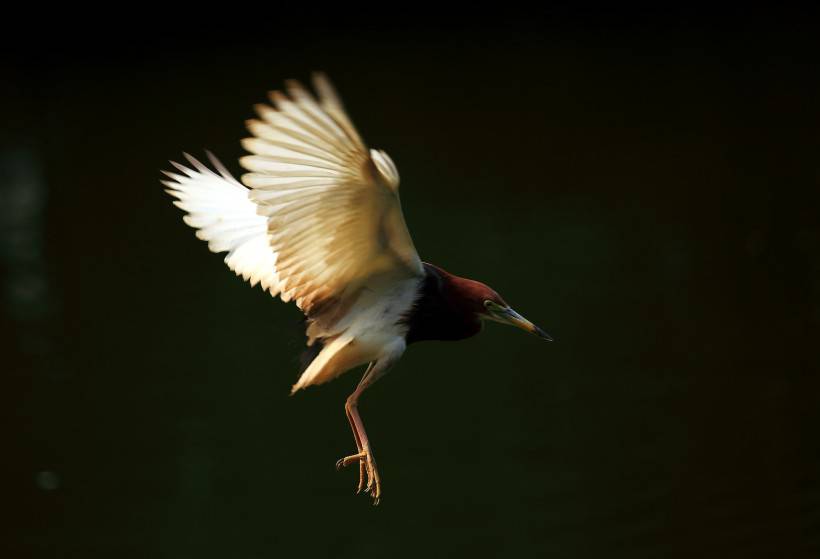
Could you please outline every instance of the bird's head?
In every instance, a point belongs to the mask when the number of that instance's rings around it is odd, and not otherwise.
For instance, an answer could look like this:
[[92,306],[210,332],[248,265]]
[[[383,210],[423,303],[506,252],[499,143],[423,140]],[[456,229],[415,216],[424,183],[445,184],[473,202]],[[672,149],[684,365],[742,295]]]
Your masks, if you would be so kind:
[[552,337],[540,328],[525,318],[506,303],[500,295],[487,286],[479,282],[474,282],[472,293],[473,304],[479,319],[493,321],[514,326],[538,336],[547,341],[553,341]]

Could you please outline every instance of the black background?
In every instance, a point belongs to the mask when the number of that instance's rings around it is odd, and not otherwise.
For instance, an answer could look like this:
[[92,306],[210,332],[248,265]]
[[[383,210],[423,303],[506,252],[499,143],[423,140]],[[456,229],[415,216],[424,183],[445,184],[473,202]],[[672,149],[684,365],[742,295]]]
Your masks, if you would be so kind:
[[[53,22],[8,39],[0,94],[0,173],[3,185],[3,411],[11,428],[1,463],[9,557],[404,557],[461,555],[583,557],[813,557],[820,553],[817,335],[820,318],[820,210],[816,20],[808,14],[698,15],[557,10],[467,24],[459,17],[346,14],[309,24],[292,13],[223,6],[221,11],[173,21],[131,14],[98,14],[98,23]],[[359,373],[288,398],[303,342],[299,312],[238,280],[187,228],[157,181],[168,160],[210,148],[236,173],[250,107],[287,78],[307,79],[315,68],[330,74],[365,140],[389,152],[401,171],[404,212],[422,259],[487,283],[558,340],[551,345],[494,323],[468,342],[414,345],[392,372],[365,395],[361,407],[384,477],[385,498],[378,508],[354,494],[354,472],[334,472],[334,461],[354,448],[342,406]]]

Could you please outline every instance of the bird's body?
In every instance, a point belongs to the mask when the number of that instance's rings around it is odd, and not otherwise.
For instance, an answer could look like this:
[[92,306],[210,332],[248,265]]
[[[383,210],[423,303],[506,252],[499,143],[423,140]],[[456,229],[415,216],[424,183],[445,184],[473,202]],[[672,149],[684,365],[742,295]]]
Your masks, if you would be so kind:
[[356,303],[335,328],[329,331],[327,335],[319,335],[315,343],[321,343],[323,348],[303,372],[292,389],[292,393],[311,385],[324,383],[352,368],[382,359],[396,360],[405,349],[408,326],[402,319],[412,308],[417,297],[420,280],[413,278],[385,285],[376,282],[371,286],[366,286]]
[[398,195],[399,175],[391,159],[383,151],[367,150],[329,82],[321,74],[313,80],[320,97],[316,100],[297,82],[288,82],[289,97],[274,91],[270,98],[277,109],[264,105],[256,106],[261,119],[247,122],[253,136],[242,143],[251,154],[239,160],[249,172],[239,182],[209,153],[209,157],[218,174],[187,154],[191,167],[173,163],[180,173],[166,172],[168,192],[179,199],[174,203],[188,214],[183,218],[215,252],[228,252],[224,262],[236,273],[286,302],[293,300],[306,315],[309,356],[292,392],[328,381],[353,368],[368,364],[367,371],[345,406],[358,452],[337,462],[339,467],[354,463],[360,464],[359,490],[366,489],[377,503],[381,495],[381,482],[370,444],[358,412],[358,397],[399,359],[409,344],[426,340],[459,340],[479,333],[483,319],[512,324],[548,339],[547,335],[515,312],[492,289],[479,282],[455,276],[434,265],[421,262],[405,224]]

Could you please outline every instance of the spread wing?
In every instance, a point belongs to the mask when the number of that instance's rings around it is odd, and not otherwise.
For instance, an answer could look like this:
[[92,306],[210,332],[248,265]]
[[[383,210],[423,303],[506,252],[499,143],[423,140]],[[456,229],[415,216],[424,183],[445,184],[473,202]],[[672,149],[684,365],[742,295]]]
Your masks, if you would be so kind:
[[398,191],[399,177],[395,166],[385,152],[367,149],[327,79],[320,74],[314,77],[318,100],[297,82],[287,82],[287,95],[276,91],[270,95],[273,106],[256,106],[260,118],[247,123],[252,136],[241,143],[251,154],[239,161],[250,172],[241,177],[243,187],[212,157],[218,175],[188,155],[191,168],[175,164],[180,173],[166,173],[171,180],[163,182],[178,200],[174,203],[189,214],[184,219],[215,252],[228,251],[225,261],[231,269],[286,301],[293,300],[310,318],[338,314],[349,306],[363,288],[423,275],[423,268],[403,218]]

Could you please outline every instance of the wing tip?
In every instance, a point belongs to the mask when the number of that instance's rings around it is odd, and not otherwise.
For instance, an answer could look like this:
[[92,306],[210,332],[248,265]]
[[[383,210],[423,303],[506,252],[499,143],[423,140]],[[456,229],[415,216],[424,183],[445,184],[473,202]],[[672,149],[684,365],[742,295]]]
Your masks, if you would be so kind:
[[311,74],[311,79],[315,87],[318,89],[321,87],[328,87],[332,88],[332,84],[326,72],[322,70],[314,70]]
[[[254,111],[262,121],[267,120],[265,115],[272,112],[276,112],[276,109],[265,103],[254,103],[252,107]],[[269,96],[270,98],[274,92],[269,92]],[[252,120],[257,120],[255,119],[249,119],[246,123]]]
[[299,80],[293,79],[286,79],[285,82],[285,88],[292,97],[305,96],[313,99],[308,90]]

